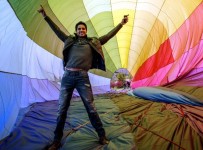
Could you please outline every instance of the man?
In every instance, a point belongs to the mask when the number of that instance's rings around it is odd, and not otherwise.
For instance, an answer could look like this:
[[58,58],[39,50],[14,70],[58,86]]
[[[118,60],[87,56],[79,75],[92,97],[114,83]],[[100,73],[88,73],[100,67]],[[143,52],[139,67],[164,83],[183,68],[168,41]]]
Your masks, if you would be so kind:
[[104,56],[102,50],[102,45],[112,38],[122,27],[122,26],[128,22],[128,16],[124,16],[121,22],[112,30],[107,34],[99,38],[91,37],[91,38],[87,36],[87,27],[85,23],[81,21],[76,24],[75,27],[76,32],[75,36],[72,35],[68,36],[62,32],[48,16],[47,16],[45,11],[41,5],[41,9],[38,10],[58,37],[60,39],[64,42],[63,56],[64,68],[64,74],[61,82],[61,86],[59,100],[59,107],[58,111],[57,124],[56,128],[54,132],[55,136],[54,135],[54,140],[49,149],[50,150],[54,150],[58,149],[61,145],[60,141],[61,141],[63,134],[64,125],[66,120],[67,111],[70,105],[71,98],[74,90],[76,88],[81,97],[89,117],[90,121],[92,125],[95,129],[99,137],[99,143],[103,145],[109,143],[106,137],[104,128],[94,105],[93,100],[93,96],[91,87],[88,75],[88,70],[92,68],[100,69],[106,71],[104,60]]

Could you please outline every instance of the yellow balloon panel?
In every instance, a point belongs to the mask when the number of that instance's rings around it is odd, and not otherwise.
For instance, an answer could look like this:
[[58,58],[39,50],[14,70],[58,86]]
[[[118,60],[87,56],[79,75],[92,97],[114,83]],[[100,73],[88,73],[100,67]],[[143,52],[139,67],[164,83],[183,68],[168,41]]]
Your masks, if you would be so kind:
[[[158,48],[159,44],[164,41],[156,42],[158,41],[154,42],[153,41],[156,36],[158,40],[159,39],[158,32],[157,33],[155,32],[154,34],[153,30],[155,30],[156,26],[156,17],[149,13],[144,11],[137,11],[136,14],[135,18],[134,25],[131,42],[130,49],[128,65],[128,70],[132,71],[132,69],[137,70],[142,63],[150,56],[154,54]],[[157,44],[157,46],[153,45],[156,44]],[[147,19],[145,18],[148,17]],[[154,47],[153,49],[151,48]]]
[[121,60],[121,68],[127,68],[128,62],[128,58],[130,47],[130,43],[132,35],[133,24],[133,20],[135,11],[124,9],[120,10],[116,10],[112,12],[113,14],[114,22],[115,26],[120,23],[123,18],[123,16],[128,14],[129,16],[129,22],[125,25],[123,27],[117,34],[116,37],[118,42],[119,52]]
[[[108,41],[104,46],[103,44],[103,49],[105,56],[106,67],[113,72],[122,65],[120,60],[118,48],[117,41],[116,37],[114,37]],[[97,33],[98,37],[100,37],[106,34],[111,30],[114,28],[114,23],[113,21],[111,12],[103,12],[98,14],[92,18],[91,17],[91,22],[94,27],[95,32]],[[91,35],[94,36],[96,35]],[[116,56],[118,57],[115,57]]]

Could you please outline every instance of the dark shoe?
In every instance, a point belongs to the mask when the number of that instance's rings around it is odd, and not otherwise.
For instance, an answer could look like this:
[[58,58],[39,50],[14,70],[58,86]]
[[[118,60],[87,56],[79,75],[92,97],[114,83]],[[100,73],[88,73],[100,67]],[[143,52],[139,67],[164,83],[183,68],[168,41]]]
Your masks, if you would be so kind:
[[60,141],[54,141],[50,146],[48,149],[49,150],[58,150],[61,146],[61,145]]
[[99,138],[99,143],[103,145],[110,143],[109,142],[109,140],[104,136],[103,136]]

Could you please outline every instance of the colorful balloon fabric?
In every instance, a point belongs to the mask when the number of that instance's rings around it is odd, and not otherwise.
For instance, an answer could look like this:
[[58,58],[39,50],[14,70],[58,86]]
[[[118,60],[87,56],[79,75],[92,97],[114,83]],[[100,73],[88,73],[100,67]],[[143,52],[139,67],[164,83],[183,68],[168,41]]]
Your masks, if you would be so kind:
[[94,94],[110,92],[110,81],[115,71],[121,68],[127,69],[132,76],[130,87],[133,89],[140,87],[153,86],[180,86],[203,87],[203,2],[200,0],[181,0],[177,1],[165,0],[153,1],[149,0],[58,0],[0,0],[0,61],[0,140],[9,135],[15,124],[20,109],[31,106],[33,103],[57,100],[60,88],[60,82],[63,75],[62,52],[63,46],[63,42],[59,40],[55,34],[37,11],[42,5],[51,19],[68,35],[74,34],[75,30],[75,24],[79,21],[84,21],[87,25],[88,35],[99,37],[105,34],[119,23],[120,23],[124,15],[129,15],[129,21],[119,32],[119,33],[103,46],[105,61],[107,72],[94,69],[89,71],[90,78]]

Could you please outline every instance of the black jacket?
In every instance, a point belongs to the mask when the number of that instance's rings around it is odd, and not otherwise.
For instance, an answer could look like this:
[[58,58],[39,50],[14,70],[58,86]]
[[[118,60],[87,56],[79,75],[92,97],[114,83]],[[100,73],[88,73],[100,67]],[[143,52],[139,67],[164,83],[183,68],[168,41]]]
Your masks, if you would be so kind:
[[[104,55],[102,49],[102,45],[104,44],[114,36],[115,36],[118,31],[122,28],[122,24],[118,24],[117,26],[108,33],[105,35],[98,38],[94,37],[87,37],[88,42],[91,47],[92,47],[94,51],[93,53],[92,70],[93,68],[97,69],[100,69],[104,71],[106,71],[106,69],[104,59]],[[45,19],[49,25],[58,37],[58,38],[64,42],[63,55],[63,56],[68,55],[68,51],[69,49],[74,43],[77,38],[77,35],[67,35],[57,27],[55,23],[47,16],[46,15]],[[64,67],[65,67],[67,60],[64,60]]]

